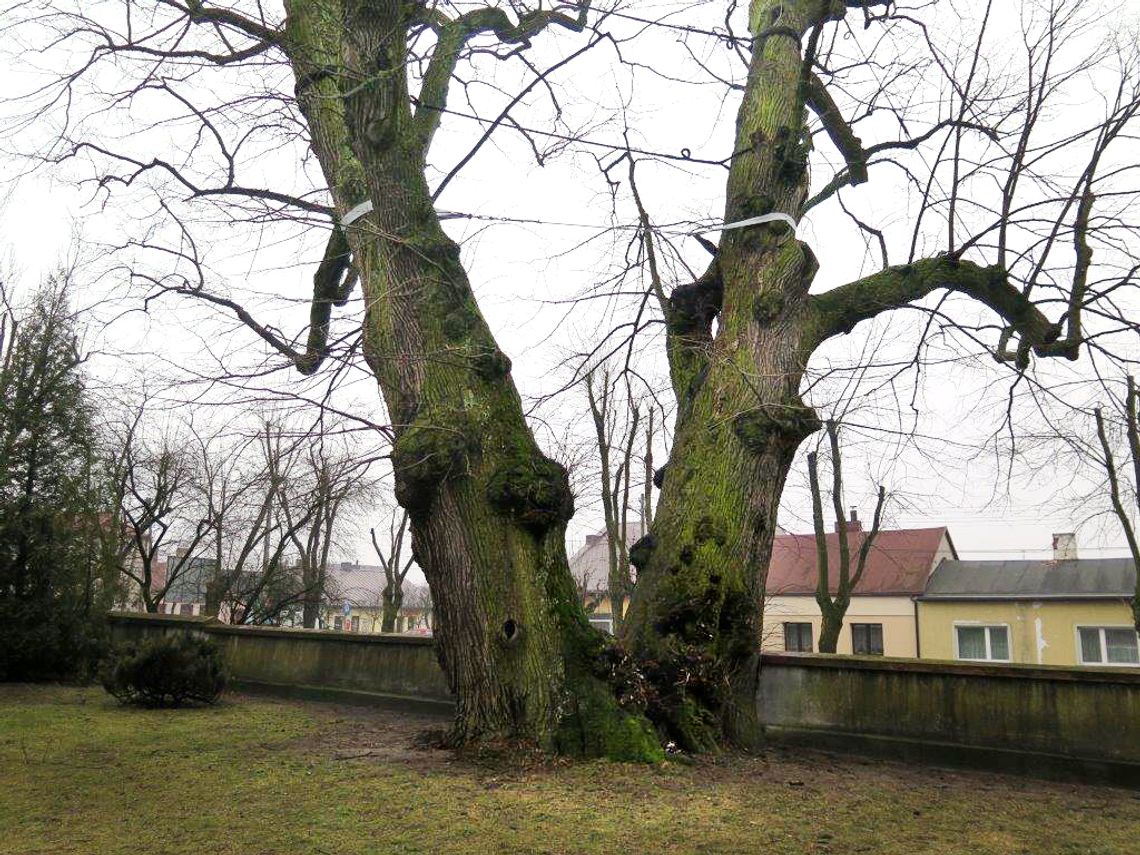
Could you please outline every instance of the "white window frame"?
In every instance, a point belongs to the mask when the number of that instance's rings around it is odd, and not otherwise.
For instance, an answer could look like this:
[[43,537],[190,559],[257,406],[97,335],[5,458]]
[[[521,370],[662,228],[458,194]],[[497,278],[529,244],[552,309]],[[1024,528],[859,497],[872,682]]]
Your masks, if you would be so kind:
[[[993,662],[998,663],[1012,663],[1013,641],[1010,625],[1006,623],[987,621],[953,621],[952,626],[953,647],[955,659],[962,662],[979,663]],[[981,659],[963,658],[960,653],[958,631],[959,627],[966,628],[983,628],[987,630],[994,628],[1004,628],[1006,633],[1007,645],[1010,654],[1008,658],[1000,659],[992,657],[992,648],[989,631],[985,632],[986,650],[987,658]]]
[[[1076,624],[1074,628],[1074,638],[1077,662],[1082,666],[1103,667],[1140,668],[1140,662],[1134,663],[1117,663],[1107,661],[1107,645],[1104,630],[1111,629],[1135,630],[1135,626],[1128,624]],[[1101,653],[1105,657],[1104,661],[1094,662],[1088,662],[1083,659],[1083,649],[1081,643],[1081,629],[1099,629]],[[1140,648],[1140,638],[1138,638],[1138,648]]]
[[588,620],[591,626],[599,629],[613,636],[613,622],[612,615],[589,615]]

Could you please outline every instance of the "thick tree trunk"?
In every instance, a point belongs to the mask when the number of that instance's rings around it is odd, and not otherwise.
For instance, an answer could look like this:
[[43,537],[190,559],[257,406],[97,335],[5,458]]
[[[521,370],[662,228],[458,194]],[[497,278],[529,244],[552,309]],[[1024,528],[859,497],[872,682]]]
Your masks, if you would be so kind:
[[456,246],[441,229],[424,176],[424,144],[409,105],[406,72],[406,25],[415,8],[412,4],[348,2],[298,2],[287,3],[290,42],[300,105],[308,120],[314,150],[324,170],[341,216],[368,198],[375,209],[346,231],[366,301],[365,355],[378,380],[397,436],[392,455],[399,503],[409,511],[414,553],[429,583],[439,618],[435,635],[438,653],[457,703],[453,741],[500,737],[529,739],[570,752],[639,759],[662,756],[655,734],[642,716],[622,710],[606,678],[613,664],[603,638],[588,625],[567,562],[563,535],[573,508],[566,471],[541,453],[525,421],[507,358],[498,348],[476,304]]
[[[686,749],[710,749],[748,713],[748,686],[759,645],[763,592],[781,493],[798,444],[820,424],[798,395],[801,376],[815,338],[806,293],[817,267],[813,254],[783,222],[726,231],[711,269],[698,283],[673,290],[667,311],[672,376],[679,406],[677,429],[651,534],[635,545],[630,557],[639,569],[626,631],[634,652],[658,690],[652,716]],[[725,223],[775,211],[798,219],[808,185],[800,38],[827,10],[818,0],[753,0],[750,13],[755,42],[748,81],[738,117],[734,160],[728,178]],[[719,315],[719,328],[714,338],[710,322]]]

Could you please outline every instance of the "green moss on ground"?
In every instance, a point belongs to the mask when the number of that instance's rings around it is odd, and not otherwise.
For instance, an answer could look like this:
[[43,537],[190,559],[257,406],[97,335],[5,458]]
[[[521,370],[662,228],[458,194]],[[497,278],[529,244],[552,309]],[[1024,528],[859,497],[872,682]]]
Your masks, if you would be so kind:
[[236,697],[211,710],[155,711],[120,708],[98,689],[0,686],[0,854],[234,853],[598,853],[621,852],[907,853],[1058,853],[1112,855],[1134,852],[1140,825],[1140,803],[1131,792],[815,755],[752,758],[729,754],[685,764],[650,766],[599,761],[488,767],[406,747],[416,729],[427,724],[384,712]]

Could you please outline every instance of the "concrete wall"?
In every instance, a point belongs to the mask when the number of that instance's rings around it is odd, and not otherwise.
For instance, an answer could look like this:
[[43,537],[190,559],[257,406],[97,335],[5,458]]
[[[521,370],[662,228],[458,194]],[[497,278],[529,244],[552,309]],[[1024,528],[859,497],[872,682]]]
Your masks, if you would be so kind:
[[[848,752],[864,752],[941,765],[962,765],[1061,777],[1075,777],[1140,786],[1140,669],[1115,668],[1087,669],[1009,665],[996,666],[909,659],[812,654],[763,653],[754,692],[741,704],[754,715],[738,717],[739,739],[757,749],[771,742]],[[290,694],[447,711],[453,705],[430,638],[287,629],[226,626],[203,618],[115,613],[109,619],[118,641],[171,632],[204,634],[218,641],[239,687]]]
[[[872,596],[856,595],[851,599],[837,647],[837,653],[849,655],[852,651],[851,623],[882,624],[884,654],[888,656],[913,657],[917,655],[914,601],[910,595],[891,596],[881,595]],[[782,652],[784,648],[783,622],[810,622],[813,626],[813,644],[817,650],[823,617],[813,596],[794,595],[774,595],[766,598],[762,644],[763,651]]]
[[1039,665],[1074,666],[1079,664],[1077,626],[1130,628],[1132,621],[1130,605],[1124,601],[1095,600],[1039,601],[918,601],[921,654],[923,658],[952,660],[957,658],[955,625],[1006,625],[1009,630],[1011,662]]
[[213,638],[222,650],[234,682],[239,688],[258,689],[289,695],[335,697],[387,705],[448,710],[454,705],[430,638],[411,636],[377,635],[302,629],[230,626],[207,619],[119,612],[109,615],[113,639],[134,640],[157,634],[196,632]]
[[771,741],[836,750],[864,752],[940,764],[977,766],[1052,776],[1085,778],[1140,786],[1140,674],[1134,669],[1083,670],[1009,665],[999,666],[813,654],[765,654],[762,658],[754,701],[755,729],[743,736],[757,746]]

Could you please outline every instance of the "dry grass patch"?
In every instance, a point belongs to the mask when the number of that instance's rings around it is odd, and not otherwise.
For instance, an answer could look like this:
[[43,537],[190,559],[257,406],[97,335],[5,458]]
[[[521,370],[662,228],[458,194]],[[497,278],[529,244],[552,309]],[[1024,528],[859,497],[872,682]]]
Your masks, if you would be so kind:
[[328,853],[605,853],[619,851],[662,853],[1015,853],[1135,853],[1140,839],[1140,797],[1127,791],[931,769],[823,755],[725,756],[688,765],[670,763],[654,768],[601,762],[570,763],[514,758],[510,764],[416,747],[416,735],[439,721],[359,708],[235,697],[214,709],[167,711],[122,709],[96,689],[0,686],[0,853]]

